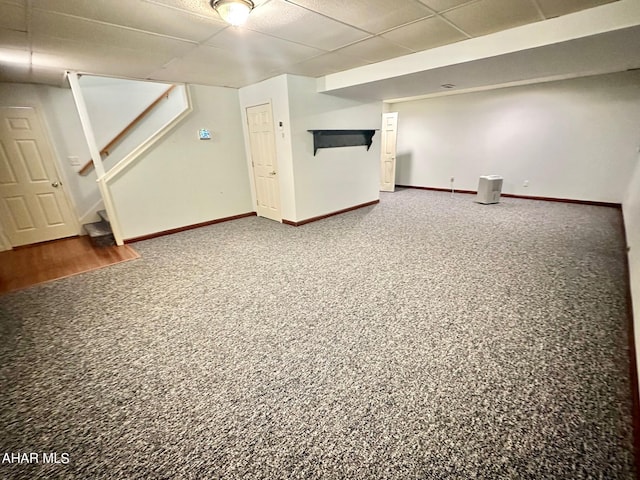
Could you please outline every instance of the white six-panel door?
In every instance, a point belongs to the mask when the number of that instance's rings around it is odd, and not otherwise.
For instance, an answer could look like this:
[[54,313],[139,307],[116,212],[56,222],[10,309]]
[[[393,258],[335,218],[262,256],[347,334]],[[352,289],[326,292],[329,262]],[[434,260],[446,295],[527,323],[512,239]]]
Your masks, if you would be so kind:
[[398,115],[397,111],[392,113],[384,113],[382,118],[381,139],[381,161],[380,184],[380,191],[386,191],[393,192],[395,188],[396,155],[397,121]]
[[277,164],[275,142],[275,136],[271,105],[266,104],[246,108],[249,134],[257,204],[257,215],[278,221],[282,220],[281,215],[279,185],[277,175]]
[[30,107],[0,107],[0,221],[12,246],[19,246],[71,236],[78,234],[78,226],[57,174],[52,151],[46,138],[42,124],[35,109]]

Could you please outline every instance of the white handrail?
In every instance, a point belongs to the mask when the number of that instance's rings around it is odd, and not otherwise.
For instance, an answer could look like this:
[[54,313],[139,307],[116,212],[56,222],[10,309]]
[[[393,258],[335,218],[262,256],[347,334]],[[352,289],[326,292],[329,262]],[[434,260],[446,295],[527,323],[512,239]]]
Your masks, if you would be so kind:
[[170,120],[146,140],[127,155],[103,176],[105,181],[108,182],[117,176],[161,138],[165,135],[184,118],[190,114],[193,110],[190,93],[187,85],[184,85],[184,90],[187,102],[187,108]]
[[114,237],[116,241],[117,245],[124,245],[124,240],[118,214],[114,203],[109,184],[113,180],[123,172],[158,141],[193,111],[192,103],[189,89],[187,85],[182,85],[185,96],[187,101],[187,105],[185,109],[166,123],[146,140],[128,154],[117,164],[107,172],[98,177],[97,181],[110,222]]

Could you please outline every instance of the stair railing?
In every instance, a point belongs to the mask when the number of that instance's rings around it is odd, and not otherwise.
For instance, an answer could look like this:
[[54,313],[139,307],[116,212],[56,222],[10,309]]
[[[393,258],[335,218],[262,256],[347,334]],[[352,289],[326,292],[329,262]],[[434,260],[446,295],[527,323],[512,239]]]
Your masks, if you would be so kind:
[[[164,98],[168,99],[171,91],[176,88],[176,85],[172,85],[160,95],[144,110],[126,126],[104,147],[100,151],[101,159],[109,155],[110,151],[126,137],[132,129],[158,105],[162,100]],[[93,160],[89,160],[77,173],[80,175],[85,176],[94,168]]]
[[117,212],[111,190],[110,183],[124,173],[128,168],[160,139],[167,134],[194,110],[188,86],[184,85],[183,89],[186,101],[186,108],[170,120],[145,141],[139,145],[130,152],[112,168],[102,176],[98,176],[97,182],[103,201],[105,208],[110,219],[110,223],[117,245],[124,245],[124,239]]

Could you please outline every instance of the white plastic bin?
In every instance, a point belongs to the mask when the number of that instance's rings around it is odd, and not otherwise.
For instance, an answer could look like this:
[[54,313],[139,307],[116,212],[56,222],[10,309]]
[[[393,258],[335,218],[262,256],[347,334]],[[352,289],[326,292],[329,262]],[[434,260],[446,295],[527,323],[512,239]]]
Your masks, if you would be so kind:
[[503,178],[498,175],[489,175],[487,176],[481,176],[480,175],[476,202],[483,204],[492,204],[500,202],[500,196],[503,182]]

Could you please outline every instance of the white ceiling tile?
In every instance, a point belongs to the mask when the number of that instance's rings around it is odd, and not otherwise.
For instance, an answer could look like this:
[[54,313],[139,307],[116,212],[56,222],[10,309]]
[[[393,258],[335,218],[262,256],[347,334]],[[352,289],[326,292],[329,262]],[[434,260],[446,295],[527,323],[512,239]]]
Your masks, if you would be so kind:
[[317,77],[331,73],[365,65],[370,63],[364,60],[351,57],[335,52],[330,52],[292,66],[287,69],[288,73]]
[[442,12],[451,8],[452,8],[477,0],[419,0],[424,4],[434,10],[438,12]]
[[3,45],[0,49],[0,61],[2,65],[0,71],[7,65],[15,65],[20,64],[25,65],[29,65],[31,60],[31,53],[26,49],[14,48],[8,47]]
[[480,0],[443,13],[443,16],[470,35],[476,37],[538,21],[542,19],[537,9],[531,0]]
[[[15,83],[29,83],[32,79],[30,74],[31,70],[28,64],[6,63],[3,60],[0,70],[0,82]],[[0,58],[2,58],[0,51]]]
[[0,48],[16,48],[28,50],[29,46],[28,34],[26,32],[11,30],[4,29],[0,29]]
[[203,45],[196,48],[182,57],[178,58],[161,68],[150,73],[148,78],[155,80],[172,81],[238,87],[264,79],[270,70],[269,64],[260,64],[251,59],[239,57],[234,52]]
[[54,67],[108,75],[144,78],[147,73],[156,69],[168,62],[174,57],[183,55],[195,47],[194,43],[169,38],[66,16],[34,10],[32,16],[33,32],[32,36],[33,64],[48,67]]
[[[543,15],[551,17],[610,2],[612,0],[394,0],[254,0],[256,6],[245,27],[233,28],[222,22],[207,0],[0,0],[0,80],[58,83],[65,69],[70,69],[107,75],[239,87],[282,73],[290,73],[319,76],[462,40],[465,34],[453,27],[452,22],[474,36],[541,20]],[[441,12],[442,16],[432,16],[433,11]]]
[[282,0],[272,0],[256,9],[250,15],[245,28],[328,51],[363,39],[369,36],[367,33],[343,24]]
[[385,33],[380,36],[397,44],[398,44],[415,51],[419,51],[456,42],[468,38],[439,17],[432,17]]
[[313,57],[324,52],[311,47],[269,36],[246,29],[228,28],[210,39],[206,44],[229,51],[238,57],[251,58],[260,63],[269,63],[275,69]]
[[34,8],[42,11],[60,13],[127,27],[193,41],[198,42],[206,39],[217,32],[228,26],[217,17],[213,11],[207,19],[202,16],[189,14],[183,11],[140,1],[134,3],[130,0],[109,0],[108,2],[92,0],[34,0]]
[[27,31],[26,18],[26,7],[20,3],[4,1],[0,1],[0,28],[5,28],[20,31]]
[[62,39],[50,39],[44,49],[40,50],[36,47],[33,53],[32,60],[34,65],[50,68],[58,68],[64,70],[73,70],[104,75],[137,78],[144,78],[149,73],[168,60],[165,55],[160,55],[155,52],[143,52],[131,49],[117,48],[110,48],[98,53],[93,46],[86,43]]
[[335,52],[363,59],[370,62],[377,62],[408,54],[414,52],[411,49],[397,45],[381,37],[373,37],[342,48]]
[[142,55],[147,54],[165,57],[169,59],[186,51],[195,45],[186,41],[178,40],[111,25],[107,25],[79,18],[75,18],[34,9],[32,17],[34,49],[41,51],[46,48],[48,39],[64,39],[85,44],[94,51],[96,55],[107,54],[110,50],[120,48],[134,50]]
[[26,10],[27,2],[27,0],[0,0],[0,13],[4,13],[4,9],[8,7],[20,7],[24,10]]
[[546,18],[551,18],[598,6],[604,4],[611,3],[618,0],[564,0],[560,1],[556,0],[537,0]]
[[216,17],[219,18],[217,14],[210,6],[208,0],[144,0],[145,2],[158,5],[162,5],[170,7],[176,10],[182,10],[186,12],[189,12],[204,16]]
[[414,0],[394,0],[392,7],[388,0],[353,0],[346,2],[342,0],[287,0],[289,3],[293,3],[348,24],[352,25],[374,34],[432,15],[432,12]]

